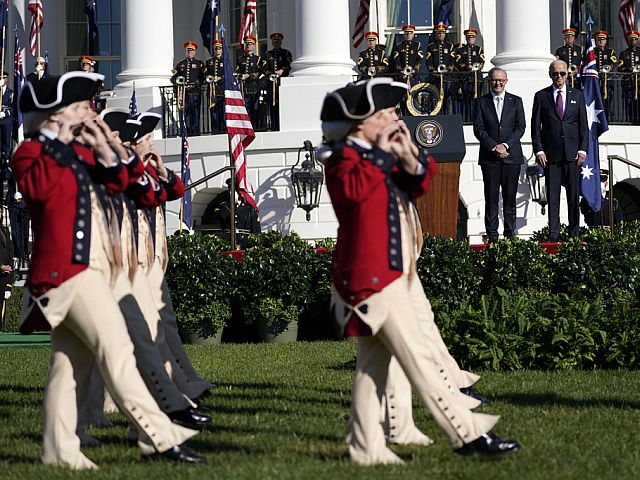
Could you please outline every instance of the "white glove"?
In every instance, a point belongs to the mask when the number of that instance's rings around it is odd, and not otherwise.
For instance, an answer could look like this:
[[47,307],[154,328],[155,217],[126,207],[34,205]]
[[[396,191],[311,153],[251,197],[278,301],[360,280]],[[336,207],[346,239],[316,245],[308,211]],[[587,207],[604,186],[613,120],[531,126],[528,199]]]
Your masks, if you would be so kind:
[[4,119],[6,117],[6,113],[2,111],[0,111],[0,119]]

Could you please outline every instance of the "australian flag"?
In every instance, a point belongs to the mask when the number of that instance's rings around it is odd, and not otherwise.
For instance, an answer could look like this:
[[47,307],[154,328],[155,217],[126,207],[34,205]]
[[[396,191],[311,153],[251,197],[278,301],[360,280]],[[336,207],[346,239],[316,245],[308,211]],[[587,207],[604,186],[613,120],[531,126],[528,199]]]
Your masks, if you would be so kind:
[[219,9],[219,4],[218,0],[207,0],[204,11],[199,30],[201,34],[203,43],[213,57],[213,49],[212,42],[214,38],[214,28],[215,20],[218,15]]
[[575,29],[580,33],[581,27],[581,11],[584,0],[572,0],[571,9],[571,14],[570,27]]
[[451,16],[453,8],[455,5],[455,0],[442,0],[437,14],[435,23],[433,24],[443,23],[448,26],[452,25],[451,24]]
[[94,0],[85,0],[85,6],[84,11],[87,16],[88,26],[88,38],[89,47],[88,55],[96,55],[98,52],[98,33],[96,1]]
[[[190,164],[189,145],[186,126],[183,123],[181,128],[182,132],[181,169],[181,180],[186,188],[191,181],[190,172]],[[182,199],[182,211],[181,220],[190,230],[192,225],[192,213],[191,190],[189,189],[184,192]]]
[[580,79],[587,111],[589,134],[589,145],[586,160],[582,166],[581,175],[581,194],[594,212],[600,211],[602,206],[602,200],[600,174],[599,147],[599,136],[608,130],[608,126],[600,90],[598,72],[596,67],[595,52],[595,43],[590,30],[587,36],[585,51],[580,69]]

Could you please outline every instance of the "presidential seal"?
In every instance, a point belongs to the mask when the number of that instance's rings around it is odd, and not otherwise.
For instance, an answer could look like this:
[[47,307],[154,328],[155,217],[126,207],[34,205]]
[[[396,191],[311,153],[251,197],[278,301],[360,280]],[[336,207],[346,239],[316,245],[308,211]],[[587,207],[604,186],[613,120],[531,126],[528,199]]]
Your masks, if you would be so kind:
[[432,120],[425,120],[417,125],[414,135],[417,142],[421,145],[427,148],[431,148],[437,146],[444,139],[444,130],[440,123]]

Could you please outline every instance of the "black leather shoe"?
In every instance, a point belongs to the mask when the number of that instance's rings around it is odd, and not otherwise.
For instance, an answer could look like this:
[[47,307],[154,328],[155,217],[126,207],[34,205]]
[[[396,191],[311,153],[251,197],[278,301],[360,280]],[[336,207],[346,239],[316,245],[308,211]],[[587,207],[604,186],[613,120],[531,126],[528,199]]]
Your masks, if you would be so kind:
[[516,440],[504,440],[491,432],[487,433],[482,435],[472,442],[464,445],[460,448],[455,450],[456,453],[463,455],[470,455],[474,453],[490,456],[500,456],[516,452],[519,450],[520,446]]
[[175,446],[166,451],[152,454],[145,457],[146,459],[155,461],[158,460],[166,460],[183,463],[199,464],[206,463],[206,459],[204,456],[200,455],[192,450],[184,444]]
[[201,429],[207,426],[211,425],[212,421],[211,417],[194,408],[187,408],[187,409],[171,412],[167,414],[172,421],[177,424],[190,428]]
[[488,399],[484,397],[472,386],[468,387],[460,388],[460,392],[477,400],[481,402],[482,405],[490,405],[491,403]]

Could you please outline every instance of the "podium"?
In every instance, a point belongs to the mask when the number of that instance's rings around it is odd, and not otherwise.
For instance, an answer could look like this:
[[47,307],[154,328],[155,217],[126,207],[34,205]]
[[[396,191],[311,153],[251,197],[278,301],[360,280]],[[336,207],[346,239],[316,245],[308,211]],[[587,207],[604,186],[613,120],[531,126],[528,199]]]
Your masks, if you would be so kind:
[[436,160],[438,169],[437,174],[433,179],[430,187],[425,195],[417,199],[417,207],[423,231],[432,236],[444,236],[455,239],[457,232],[460,166],[466,152],[463,130],[462,116],[458,115],[439,115],[418,117],[410,116],[402,117],[411,132],[414,143],[420,148],[426,148],[429,154]]

